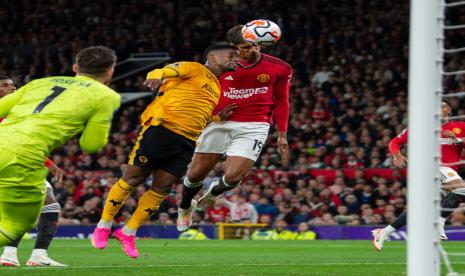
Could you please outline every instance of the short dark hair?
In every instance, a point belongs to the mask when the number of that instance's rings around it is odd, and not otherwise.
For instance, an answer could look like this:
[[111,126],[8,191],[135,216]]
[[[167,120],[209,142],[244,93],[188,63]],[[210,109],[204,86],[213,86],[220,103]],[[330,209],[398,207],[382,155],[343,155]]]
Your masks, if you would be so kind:
[[6,80],[11,79],[11,77],[4,75],[0,75],[0,80]]
[[203,57],[205,63],[209,54],[210,53],[214,51],[223,50],[225,49],[238,50],[237,47],[234,46],[226,43],[220,43],[216,44],[213,44],[208,47],[204,52]]
[[451,109],[452,107],[452,106],[450,102],[448,100],[442,99],[442,102],[446,103]]
[[103,74],[109,69],[113,67],[116,62],[117,58],[114,50],[104,46],[93,46],[85,48],[78,52],[76,56],[76,64],[78,65],[80,73],[91,75],[98,76]]
[[243,25],[237,25],[235,26],[234,26],[227,31],[227,39],[231,44],[235,45],[239,44],[246,43],[242,36],[242,29]]

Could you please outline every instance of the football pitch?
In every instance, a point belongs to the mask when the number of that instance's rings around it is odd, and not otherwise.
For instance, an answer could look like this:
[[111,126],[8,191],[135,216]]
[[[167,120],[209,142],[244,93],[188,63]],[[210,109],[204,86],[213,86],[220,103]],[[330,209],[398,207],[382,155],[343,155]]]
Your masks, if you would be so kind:
[[[19,255],[22,266],[18,268],[0,267],[0,275],[64,275],[68,276],[75,275],[113,275],[256,275],[377,275],[406,275],[406,249],[405,242],[386,242],[383,252],[376,252],[372,247],[370,241],[274,241],[218,240],[196,241],[162,240],[138,240],[140,257],[134,260],[124,256],[116,240],[110,240],[109,247],[103,250],[98,250],[91,247],[89,240],[55,240],[49,251],[49,256],[70,266],[63,268],[54,268],[48,267],[38,268],[26,267],[24,264],[30,253],[34,241],[30,240],[23,241],[19,249]],[[465,252],[465,242],[445,242],[446,250],[453,252]],[[453,256],[454,268],[459,272],[465,273],[465,257]]]

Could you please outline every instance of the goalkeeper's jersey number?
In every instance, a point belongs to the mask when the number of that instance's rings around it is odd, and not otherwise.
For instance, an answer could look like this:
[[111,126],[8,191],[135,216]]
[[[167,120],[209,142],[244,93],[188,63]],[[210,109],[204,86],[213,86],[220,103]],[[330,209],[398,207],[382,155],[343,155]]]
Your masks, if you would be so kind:
[[55,86],[51,88],[52,93],[45,98],[42,102],[38,104],[33,113],[39,113],[49,104],[58,96],[66,90],[66,88],[59,86]]

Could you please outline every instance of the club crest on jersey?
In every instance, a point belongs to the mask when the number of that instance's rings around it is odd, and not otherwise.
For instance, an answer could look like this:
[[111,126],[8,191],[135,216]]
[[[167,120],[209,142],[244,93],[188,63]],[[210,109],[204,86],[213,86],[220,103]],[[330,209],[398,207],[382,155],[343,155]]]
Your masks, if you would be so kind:
[[461,129],[459,128],[453,128],[453,130],[452,131],[456,134],[460,134],[461,133]]
[[265,83],[269,81],[270,80],[270,76],[266,74],[260,74],[259,76],[258,74],[257,80],[261,83]]
[[448,177],[454,177],[455,175],[456,174],[452,172],[448,172],[447,176],[448,174]]
[[139,156],[138,158],[140,162],[145,164],[146,163],[148,162],[148,158],[145,156],[141,156],[143,155]]

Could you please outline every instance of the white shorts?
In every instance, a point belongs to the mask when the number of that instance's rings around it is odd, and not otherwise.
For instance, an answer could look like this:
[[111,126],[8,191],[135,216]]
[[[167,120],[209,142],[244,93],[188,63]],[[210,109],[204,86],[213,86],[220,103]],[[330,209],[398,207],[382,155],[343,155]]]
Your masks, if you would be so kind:
[[256,161],[266,141],[270,126],[268,123],[254,122],[240,122],[226,121],[224,122],[214,122],[208,125],[197,140],[196,153],[212,153],[225,154],[228,156],[241,156]]
[[45,183],[46,188],[49,189],[47,188],[53,189],[53,188],[50,183],[46,180]]
[[442,166],[440,166],[440,171],[439,169],[440,175],[441,184],[445,184],[453,180],[462,180],[461,176],[453,169],[448,167]]

